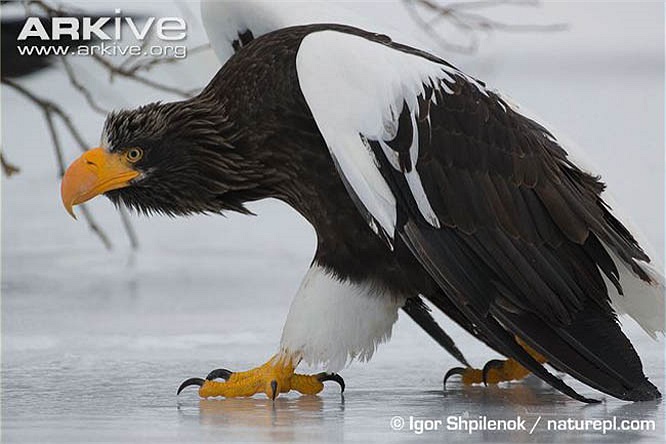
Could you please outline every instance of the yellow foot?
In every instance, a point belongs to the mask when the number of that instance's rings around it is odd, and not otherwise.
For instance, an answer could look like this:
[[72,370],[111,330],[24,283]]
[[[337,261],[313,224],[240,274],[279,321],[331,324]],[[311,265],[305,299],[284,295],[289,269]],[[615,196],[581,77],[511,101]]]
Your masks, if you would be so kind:
[[[343,393],[345,386],[343,378],[336,374],[321,373],[313,375],[294,374],[295,367],[290,358],[274,357],[263,365],[244,372],[234,372],[224,369],[213,370],[205,379],[197,378],[191,378],[183,382],[177,391],[178,395],[185,388],[192,385],[199,386],[199,395],[204,398],[221,396],[229,398],[234,397],[249,397],[259,393],[265,393],[270,399],[275,399],[279,393],[286,393],[293,390],[303,394],[313,395],[322,391],[324,387],[323,382],[328,381],[334,381],[340,384]],[[225,382],[215,381],[223,378]]]
[[[485,385],[517,380],[521,380],[530,374],[530,371],[513,359],[505,360],[492,360],[487,362],[482,369],[457,367],[449,370],[444,377],[444,386],[451,376],[458,375],[462,377],[463,384],[468,385],[483,383]],[[536,360],[542,364],[548,361],[541,355],[518,338],[516,338],[519,344]]]

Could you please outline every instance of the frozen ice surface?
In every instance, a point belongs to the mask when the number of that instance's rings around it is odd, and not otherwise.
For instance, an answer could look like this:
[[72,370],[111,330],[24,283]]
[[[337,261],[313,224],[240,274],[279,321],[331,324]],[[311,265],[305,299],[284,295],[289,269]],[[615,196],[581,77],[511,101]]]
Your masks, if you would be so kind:
[[[500,387],[463,387],[454,382],[442,393],[441,380],[444,370],[457,364],[408,320],[400,319],[391,342],[381,347],[370,364],[355,364],[343,373],[348,386],[343,399],[334,383],[319,397],[288,396],[273,403],[264,398],[229,400],[199,400],[193,388],[175,397],[177,385],[189,376],[203,376],[213,368],[245,369],[264,361],[275,349],[291,292],[297,283],[298,270],[307,259],[295,260],[275,250],[246,256],[221,248],[203,252],[182,247],[168,252],[179,259],[165,260],[163,251],[138,258],[128,267],[125,255],[102,255],[97,251],[18,253],[5,263],[7,280],[3,301],[3,437],[6,442],[166,442],[371,440],[390,441],[429,439],[545,442],[550,441],[578,441],[585,438],[607,442],[653,441],[663,434],[663,405],[659,403],[626,403],[606,397],[602,405],[585,406],[560,394],[536,380]],[[522,417],[531,425],[539,415],[546,419],[585,418],[654,418],[657,430],[640,433],[554,432],[538,427],[533,434],[478,432],[471,436],[461,432],[441,431],[419,435],[406,431],[391,431],[389,420],[395,416],[435,419],[458,415],[473,418],[484,415],[494,419]],[[662,348],[632,328],[636,344],[655,383],[664,388]],[[476,366],[496,356],[455,328],[455,337]],[[262,272],[253,271],[256,259],[261,258]],[[588,395],[600,396],[578,384],[574,385]]]
[[[315,243],[313,230],[293,211],[273,200],[251,206],[260,216],[198,217],[177,220],[135,218],[142,248],[135,254],[128,253],[120,224],[110,204],[102,198],[91,203],[93,212],[115,242],[115,251],[106,253],[82,222],[74,223],[61,207],[52,152],[42,116],[11,91],[2,88],[2,147],[8,158],[23,168],[21,174],[2,183],[2,438],[6,442],[77,442],[372,441],[529,442],[664,442],[664,408],[662,403],[626,403],[599,394],[567,378],[583,394],[604,399],[603,404],[587,406],[563,396],[535,379],[499,387],[464,387],[453,381],[443,393],[441,377],[456,362],[401,314],[391,342],[380,347],[371,363],[356,363],[342,373],[348,385],[343,399],[334,383],[318,397],[281,396],[274,404],[265,399],[199,400],[194,389],[174,395],[181,380],[221,367],[239,371],[263,362],[275,351],[288,306],[311,259]],[[569,21],[572,30],[561,34],[497,35],[484,43],[475,57],[444,55],[463,69],[511,95],[582,147],[596,171],[603,174],[619,205],[656,249],[655,258],[663,262],[663,6],[658,3],[624,3],[546,4],[543,10],[520,9],[522,21]],[[390,418],[442,419],[458,415],[471,420],[484,415],[491,419],[524,417],[528,431],[467,433],[443,430],[418,434],[390,429]],[[78,110],[76,121],[92,144],[98,139],[103,117],[90,113],[62,76],[53,72],[30,79],[30,86]],[[547,431],[547,419],[612,419],[654,419],[656,431]],[[643,358],[646,373],[664,392],[664,343],[652,341],[627,320],[624,327]],[[186,61],[168,80],[201,85],[216,70],[211,55]],[[498,356],[438,315],[469,359],[476,367]],[[116,106],[142,103],[161,96],[122,82]],[[395,6],[360,6],[396,19]],[[66,139],[68,161],[78,154],[73,141]],[[542,416],[532,435],[528,429]]]

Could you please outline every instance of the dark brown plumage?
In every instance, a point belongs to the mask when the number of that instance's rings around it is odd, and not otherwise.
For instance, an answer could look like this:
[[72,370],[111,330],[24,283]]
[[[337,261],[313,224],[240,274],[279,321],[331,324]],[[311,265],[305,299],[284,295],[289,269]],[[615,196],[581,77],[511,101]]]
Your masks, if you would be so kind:
[[[636,261],[649,260],[630,233],[613,217],[600,195],[604,187],[599,179],[577,168],[547,129],[516,112],[496,93],[485,94],[461,76],[446,84],[453,94],[426,87],[419,99],[420,118],[413,129],[409,115],[400,116],[397,136],[386,143],[399,154],[402,172],[390,166],[377,140],[368,140],[383,176],[396,196],[398,216],[393,250],[367,226],[370,216],[350,193],[332,159],[299,85],[295,59],[303,37],[323,29],[358,35],[382,45],[450,66],[436,57],[360,30],[336,25],[314,25],[277,31],[247,43],[220,71],[200,95],[185,102],[150,105],[110,116],[104,131],[111,151],[141,145],[146,155],[135,167],[144,174],[129,187],[108,192],[108,196],[142,212],[175,215],[229,210],[247,212],[243,203],[269,197],[283,200],[305,217],[316,229],[318,241],[314,261],[343,280],[372,283],[410,299],[420,314],[418,298],[421,294],[467,330],[504,355],[509,356],[558,389],[578,399],[590,402],[553,376],[515,341],[516,335],[548,359],[553,366],[606,393],[626,400],[648,400],[661,395],[643,374],[640,359],[618,326],[603,275],[622,291],[618,269],[610,253],[618,257],[644,280],[651,279]],[[403,173],[415,167],[442,228],[432,227],[421,214]],[[419,130],[419,154],[415,165],[409,155],[412,133]]]

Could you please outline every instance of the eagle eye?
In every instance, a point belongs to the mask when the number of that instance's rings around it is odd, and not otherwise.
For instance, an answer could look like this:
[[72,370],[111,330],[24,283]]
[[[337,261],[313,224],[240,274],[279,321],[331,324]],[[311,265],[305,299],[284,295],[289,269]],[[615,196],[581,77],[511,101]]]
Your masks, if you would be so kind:
[[131,148],[126,152],[125,157],[129,162],[134,163],[140,160],[143,156],[143,150],[139,148]]

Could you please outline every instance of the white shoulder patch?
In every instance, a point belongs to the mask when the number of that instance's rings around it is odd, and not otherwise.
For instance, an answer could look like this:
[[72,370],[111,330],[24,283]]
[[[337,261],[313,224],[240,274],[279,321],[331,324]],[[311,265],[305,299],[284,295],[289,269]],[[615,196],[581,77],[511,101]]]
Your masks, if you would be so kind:
[[[398,134],[398,120],[404,106],[408,107],[414,132],[408,155],[415,166],[419,151],[416,121],[419,111],[418,100],[424,98],[426,88],[431,88],[445,94],[452,93],[448,85],[456,81],[455,77],[462,78],[476,86],[485,94],[485,90],[475,81],[452,67],[434,62],[418,55],[406,53],[358,36],[338,31],[328,30],[310,34],[303,39],[297,55],[296,66],[301,90],[344,180],[368,212],[392,240],[394,235],[396,220],[396,199],[380,172],[377,159],[365,140],[378,140],[390,165],[400,171],[397,153],[386,144]],[[403,171],[407,183],[422,215],[432,226],[439,227],[440,223],[428,200],[416,168]],[[428,99],[436,102],[436,95]]]

